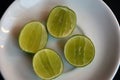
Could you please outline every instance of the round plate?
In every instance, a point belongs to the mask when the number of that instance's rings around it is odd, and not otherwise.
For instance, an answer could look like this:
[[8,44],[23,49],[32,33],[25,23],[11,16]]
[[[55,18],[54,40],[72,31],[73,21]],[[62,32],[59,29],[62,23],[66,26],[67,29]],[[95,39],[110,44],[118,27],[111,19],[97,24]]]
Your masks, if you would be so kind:
[[24,0],[17,0],[13,2],[13,3],[7,10],[3,16],[1,20],[0,27],[0,69],[5,79],[6,80],[41,80],[34,72],[32,66],[32,56],[30,55],[25,54],[19,47],[18,43],[18,39],[19,33],[22,27],[28,22],[34,20],[40,21],[44,23],[46,23],[47,18],[51,9],[56,6],[59,5],[67,6],[72,9],[74,10],[77,15],[77,26],[73,33],[74,34],[83,34],[88,36],[93,42],[94,43],[96,52],[95,53],[95,57],[93,61],[88,66],[80,68],[75,68],[68,63],[64,58],[63,49],[66,39],[56,39],[50,36],[46,47],[51,48],[58,52],[61,56],[63,60],[65,68],[64,69],[64,73],[55,79],[56,80],[111,80],[116,72],[118,68],[119,63],[120,51],[119,52],[120,46],[119,47],[120,41],[120,36],[118,23],[115,17],[111,11],[106,5],[103,1],[99,0],[47,0],[28,0],[30,1]]

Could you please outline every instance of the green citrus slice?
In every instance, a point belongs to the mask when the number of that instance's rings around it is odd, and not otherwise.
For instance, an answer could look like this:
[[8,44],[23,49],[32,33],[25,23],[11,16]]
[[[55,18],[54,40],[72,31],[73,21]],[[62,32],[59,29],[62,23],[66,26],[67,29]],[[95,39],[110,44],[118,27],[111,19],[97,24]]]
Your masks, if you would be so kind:
[[69,63],[73,65],[74,66],[78,67],[82,67],[88,65],[94,58],[95,52],[95,48],[92,42],[88,37],[80,35],[75,35],[72,37],[66,42],[64,50],[65,57]]
[[76,25],[76,15],[74,11],[67,7],[63,6],[58,6],[54,8],[53,8],[50,13],[47,21],[47,28],[49,33],[53,36],[57,38],[62,38],[66,37],[71,34],[74,29]]
[[43,49],[39,51],[38,51],[33,58],[33,67],[36,74],[41,78],[46,80],[50,80],[58,76],[62,73],[63,69],[63,64],[61,59],[59,55],[54,51],[50,49]]
[[47,40],[47,33],[45,27],[46,26],[44,26],[39,22],[35,21],[33,22],[27,23],[21,31],[19,37],[19,42],[20,48],[24,51],[31,53],[35,53],[39,50],[45,47]]

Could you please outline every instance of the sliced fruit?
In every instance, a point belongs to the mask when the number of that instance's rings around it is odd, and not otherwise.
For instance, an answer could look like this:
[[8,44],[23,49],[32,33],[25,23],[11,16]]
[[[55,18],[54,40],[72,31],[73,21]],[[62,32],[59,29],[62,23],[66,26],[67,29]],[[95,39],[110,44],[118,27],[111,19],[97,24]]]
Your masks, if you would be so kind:
[[53,8],[50,13],[47,21],[47,28],[49,33],[54,37],[58,38],[62,38],[66,37],[71,34],[74,29],[76,25],[76,23],[77,19],[76,21],[76,15],[74,11],[67,7],[63,6],[58,6],[54,8]]
[[82,67],[87,65],[94,59],[95,53],[95,48],[92,42],[88,37],[81,35],[75,35],[72,37],[66,42],[64,50],[65,57],[69,63],[73,65],[74,66],[78,67]]
[[45,27],[46,26],[44,26],[39,22],[35,21],[33,22],[27,23],[21,31],[20,35],[19,36],[19,43],[20,47],[23,51],[31,53],[35,53],[39,50],[45,47],[47,40],[47,33]]
[[50,80],[58,76],[62,73],[63,69],[63,64],[61,59],[59,55],[54,51],[50,49],[43,49],[39,51],[35,54],[35,55],[33,59],[33,67],[36,74],[41,78],[46,80]]

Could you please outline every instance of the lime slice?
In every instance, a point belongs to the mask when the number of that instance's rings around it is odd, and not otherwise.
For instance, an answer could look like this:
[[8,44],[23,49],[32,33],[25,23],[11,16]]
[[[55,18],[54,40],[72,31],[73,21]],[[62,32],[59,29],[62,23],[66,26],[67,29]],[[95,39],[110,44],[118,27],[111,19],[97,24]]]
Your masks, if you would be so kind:
[[69,63],[73,65],[74,66],[78,67],[82,67],[88,65],[94,58],[95,52],[95,48],[92,42],[88,37],[80,35],[75,35],[72,37],[66,42],[64,50],[65,57]]
[[49,33],[53,36],[57,38],[62,38],[66,37],[71,34],[74,29],[76,25],[76,15],[74,11],[67,7],[63,6],[58,6],[54,8],[53,8],[50,13],[47,21],[47,28]]
[[48,80],[52,79],[58,76],[62,73],[63,69],[63,64],[61,59],[59,55],[54,51],[50,49],[43,49],[39,51],[35,54],[35,55],[33,59],[33,67],[35,72],[39,77],[43,79]]
[[27,23],[21,31],[20,35],[19,36],[19,42],[20,48],[24,51],[31,53],[35,53],[39,50],[45,47],[47,40],[47,33],[45,27],[39,22],[35,21],[33,22]]

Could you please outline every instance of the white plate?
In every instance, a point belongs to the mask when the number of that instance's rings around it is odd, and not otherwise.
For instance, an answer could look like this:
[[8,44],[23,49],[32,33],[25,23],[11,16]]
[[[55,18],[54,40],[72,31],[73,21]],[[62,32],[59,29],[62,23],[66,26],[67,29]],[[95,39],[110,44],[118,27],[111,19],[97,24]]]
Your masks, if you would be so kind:
[[[55,80],[108,80],[112,79],[116,72],[118,68],[119,62],[120,50],[119,52],[120,46],[120,36],[118,23],[115,17],[111,11],[106,5],[103,1],[99,0],[28,0],[18,0],[13,2],[13,3],[7,10],[3,16],[1,20],[0,27],[0,69],[5,79],[6,80],[42,80],[36,76],[33,70],[32,65],[32,56],[26,54],[22,51],[19,49],[17,40],[20,30],[23,26],[26,23],[32,20],[38,20],[42,22],[46,22],[44,21],[46,20],[50,10],[54,7],[58,5],[62,5],[67,6],[72,9],[74,10],[77,15],[77,27],[75,31],[73,32],[77,33],[84,34],[91,38],[95,46],[96,51],[94,61],[93,59],[92,63],[87,66],[82,68],[72,69],[73,67],[67,63],[62,55],[64,61],[65,67],[64,73]],[[47,47],[55,49],[57,52],[62,53],[60,46],[61,42],[64,42],[64,40],[58,40],[51,37],[49,37],[49,41],[47,45]]]

